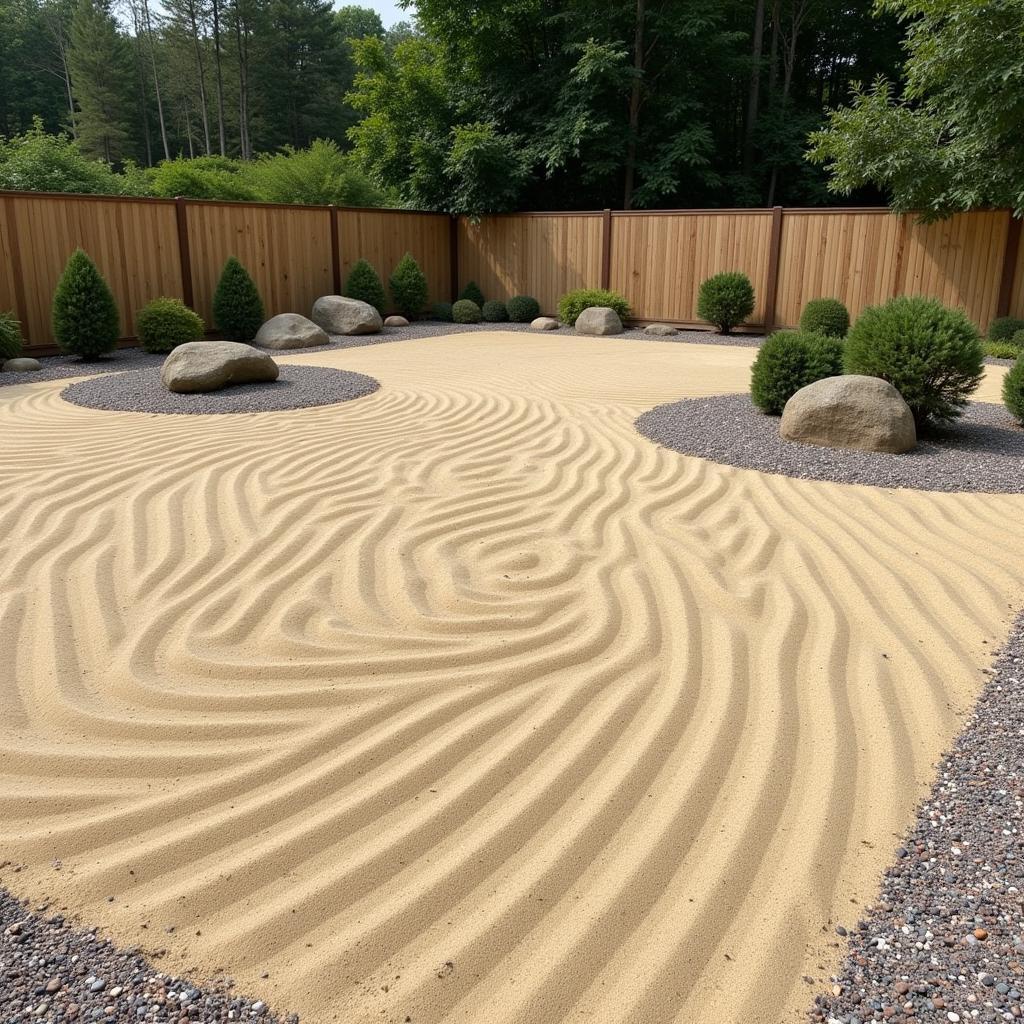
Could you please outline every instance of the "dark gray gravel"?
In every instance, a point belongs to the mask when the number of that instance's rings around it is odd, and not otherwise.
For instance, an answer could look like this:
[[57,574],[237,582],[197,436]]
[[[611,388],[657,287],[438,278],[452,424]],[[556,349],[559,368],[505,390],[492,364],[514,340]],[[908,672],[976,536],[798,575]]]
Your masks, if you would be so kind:
[[997,659],[982,695],[952,751],[942,761],[935,784],[883,880],[878,904],[860,922],[829,923],[841,939],[849,933],[847,957],[827,992],[818,996],[809,1016],[812,1021],[852,1024],[883,1020],[898,1024],[967,1021],[1015,1021],[1024,1016],[1024,855],[1020,824],[1024,805],[1024,618],[1022,614]]
[[231,979],[223,978],[205,988],[159,971],[137,949],[120,950],[95,933],[73,928],[59,915],[47,917],[31,911],[5,890],[0,888],[0,1023],[9,1024],[32,1021],[44,1024],[69,1024],[73,1022],[99,1022],[103,1024],[148,1024],[152,1022],[195,1022],[258,1021],[262,1024],[298,1024],[298,1016],[278,1017],[262,1001],[233,994]]
[[[156,367],[162,364],[164,356],[148,354],[137,348],[124,348],[98,360],[86,362],[77,357],[65,355],[38,358],[44,367],[40,371],[20,373],[0,372],[0,387],[5,386]],[[431,321],[421,321],[404,328],[385,328],[380,334],[348,337],[333,336],[329,345],[270,353],[276,357],[360,347],[421,338],[438,337],[454,334],[493,330],[576,336],[571,328],[563,327],[553,332],[533,331],[528,324],[495,324],[461,325]],[[688,330],[667,338],[647,336],[641,328],[632,328],[615,337],[658,342],[736,345],[756,348],[764,339],[758,335],[719,335],[711,332]]]
[[897,455],[831,449],[783,441],[778,434],[780,419],[759,413],[746,393],[688,400],[656,407],[639,417],[635,424],[641,434],[668,449],[729,465],[798,478],[869,485],[879,487],[951,492],[1024,493],[1024,431],[1001,406],[985,403],[970,403],[963,418],[952,427],[920,440],[915,451]]
[[174,394],[160,383],[160,371],[156,368],[137,370],[115,375],[103,374],[71,384],[60,393],[66,401],[81,406],[100,410],[177,414],[234,414],[278,411],[341,403],[369,394],[379,389],[379,382],[366,375],[337,369],[312,366],[282,365],[278,381],[233,386],[205,394]]

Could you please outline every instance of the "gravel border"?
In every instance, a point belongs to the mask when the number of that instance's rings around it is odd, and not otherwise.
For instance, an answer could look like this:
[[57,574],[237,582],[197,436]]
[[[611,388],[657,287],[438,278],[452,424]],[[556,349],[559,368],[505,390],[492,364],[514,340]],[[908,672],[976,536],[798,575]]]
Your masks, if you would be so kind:
[[[1024,851],[1021,846],[1021,822],[1024,803],[1024,613],[1014,625],[967,724],[939,767],[937,780],[883,880],[877,906],[866,908],[866,919],[850,924],[849,951],[828,992],[817,997],[808,1019],[847,1024],[886,1020],[894,1024],[970,1021],[1013,1021],[1024,1017]],[[848,930],[838,923],[834,930],[842,938]]]
[[74,928],[60,915],[44,917],[45,907],[37,907],[35,912],[0,887],[0,1018],[6,1024],[30,1020],[50,1024],[70,1024],[77,1021],[95,1021],[107,1024],[148,1024],[152,1022],[187,1021],[196,1022],[259,1021],[263,1024],[298,1024],[298,1016],[279,1017],[270,1011],[264,1002],[232,994],[233,980],[224,977],[205,987],[160,971],[136,949],[122,950],[97,935],[97,929],[86,930]]
[[[385,328],[379,334],[345,337],[333,335],[330,344],[313,347],[285,350],[266,350],[276,358],[410,340],[484,331],[506,331],[578,337],[573,329],[564,326],[555,331],[533,331],[528,324],[492,324],[464,325],[434,321],[420,321],[403,328]],[[149,354],[138,348],[122,348],[98,360],[84,361],[74,356],[64,355],[36,357],[44,366],[40,371],[0,373],[0,387],[149,368],[160,366],[165,358],[163,354]],[[764,339],[758,335],[719,335],[712,332],[693,330],[680,330],[679,334],[667,337],[645,335],[643,328],[629,328],[622,335],[610,336],[614,339],[641,340],[655,342],[708,344],[758,347]],[[592,338],[597,342],[606,339]]]
[[359,373],[332,368],[284,364],[280,368],[280,375],[277,381],[237,385],[208,393],[174,394],[162,385],[158,367],[115,374],[104,373],[72,384],[62,390],[61,397],[69,403],[88,408],[110,411],[195,415],[261,413],[313,407],[341,403],[365,396],[379,389],[380,385],[376,379]]
[[825,448],[785,441],[779,436],[779,418],[760,414],[746,393],[680,401],[656,407],[636,419],[636,429],[651,441],[678,452],[741,468],[797,478],[895,488],[951,492],[1024,493],[1024,431],[1000,405],[970,402],[963,418],[953,426],[919,441],[917,448],[907,454],[897,455]]

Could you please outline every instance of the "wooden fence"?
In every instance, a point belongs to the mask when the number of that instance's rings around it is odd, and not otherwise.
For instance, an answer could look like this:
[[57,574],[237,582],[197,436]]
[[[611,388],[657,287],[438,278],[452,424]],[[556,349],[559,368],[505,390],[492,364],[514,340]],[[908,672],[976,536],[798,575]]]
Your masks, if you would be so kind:
[[124,338],[132,338],[136,311],[159,294],[182,298],[210,323],[213,290],[225,260],[234,254],[247,266],[263,295],[268,314],[308,311],[317,295],[339,291],[354,260],[365,256],[385,280],[404,252],[412,252],[428,276],[431,302],[450,299],[471,279],[490,297],[506,298],[517,293],[535,295],[546,313],[554,313],[559,295],[576,287],[611,287],[628,297],[635,319],[701,327],[695,310],[699,282],[721,270],[743,270],[753,280],[758,301],[748,330],[796,325],[806,300],[830,295],[845,301],[854,317],[865,307],[899,294],[926,294],[963,309],[984,330],[995,315],[1024,316],[1024,259],[1020,253],[1020,223],[1006,211],[968,212],[931,225],[877,208],[530,213],[489,216],[479,221],[411,211],[59,195],[0,192],[0,310],[12,308],[21,319],[29,347],[42,351],[52,345],[49,310],[54,287],[69,254],[78,246],[88,251],[106,276],[120,305]]
[[79,196],[0,192],[0,310],[13,309],[21,321],[28,348],[44,352],[54,345],[49,317],[53,291],[69,255],[79,246],[90,254],[109,283],[120,308],[122,331],[126,340],[134,338],[136,312],[155,296],[181,298],[211,324],[213,292],[225,261],[234,254],[247,267],[263,297],[268,316],[283,312],[308,312],[317,296],[340,292],[350,266],[361,256],[371,261],[385,282],[404,252],[411,251],[428,277],[432,301],[449,298],[452,291],[452,222],[448,215],[397,210],[280,206],[266,204]]
[[901,294],[927,294],[966,311],[983,331],[996,315],[1024,316],[1024,259],[1019,258],[1020,222],[1001,210],[965,213],[930,225],[918,224],[915,217],[875,208],[775,209],[515,214],[488,217],[479,223],[460,221],[458,244],[459,280],[476,280],[486,295],[533,294],[550,313],[561,293],[575,287],[609,287],[626,295],[637,321],[661,321],[689,327],[701,326],[696,311],[698,287],[710,275],[723,270],[743,270],[755,284],[756,305],[748,330],[796,326],[804,304],[813,297],[841,298],[854,317],[865,307]]

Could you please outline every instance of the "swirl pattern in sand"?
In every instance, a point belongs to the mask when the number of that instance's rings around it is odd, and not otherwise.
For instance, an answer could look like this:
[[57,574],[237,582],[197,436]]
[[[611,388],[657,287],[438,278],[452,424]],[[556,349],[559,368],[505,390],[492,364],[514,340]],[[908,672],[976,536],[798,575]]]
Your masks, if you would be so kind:
[[4,569],[0,602],[0,859],[26,865],[0,882],[149,950],[166,948],[168,970],[229,971],[244,989],[316,1022],[558,1022],[781,1021],[799,1016],[810,996],[802,975],[823,978],[839,964],[832,924],[857,919],[913,810],[1023,597],[1021,542],[1005,529],[1024,515],[1024,496],[886,491],[761,475],[660,450],[632,427],[641,411],[685,396],[743,390],[753,350],[493,333],[290,357],[296,365],[338,365],[380,379],[381,390],[353,402],[261,416],[156,416],[79,408],[59,399],[63,381],[12,386],[0,396],[0,540]]

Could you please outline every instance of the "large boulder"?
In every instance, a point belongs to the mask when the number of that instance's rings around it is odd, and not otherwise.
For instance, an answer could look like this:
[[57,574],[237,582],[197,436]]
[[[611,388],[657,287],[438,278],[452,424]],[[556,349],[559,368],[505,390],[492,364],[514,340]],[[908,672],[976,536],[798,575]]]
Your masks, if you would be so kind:
[[306,317],[295,313],[283,313],[269,319],[261,326],[254,339],[254,344],[263,348],[278,350],[312,347],[330,343],[326,332]]
[[382,331],[383,323],[380,313],[371,305],[363,301],[343,296],[331,295],[320,297],[315,301],[312,312],[312,320],[328,334],[339,335],[359,335],[376,333]]
[[279,368],[270,355],[247,344],[227,341],[202,341],[183,344],[175,348],[166,358],[161,369],[161,381],[168,390],[177,393],[211,392],[229,385],[260,382],[272,382],[278,379]]
[[670,325],[658,323],[653,323],[646,326],[644,330],[645,334],[652,336],[666,337],[670,336],[674,336],[679,333],[677,329]]
[[42,370],[42,365],[38,360],[28,357],[16,357],[4,361],[1,369],[5,372],[30,372]]
[[893,385],[879,378],[859,375],[844,375],[821,379],[802,388],[789,399],[783,410],[780,433],[783,439],[819,446],[889,453],[903,453],[915,447],[917,438],[914,418],[908,405]]
[[581,312],[575,323],[576,333],[595,336],[605,336],[623,333],[623,325],[616,311],[608,307],[588,307]]
[[530,326],[532,329],[545,331],[550,330],[557,330],[560,325],[558,320],[551,317],[541,316],[531,321]]

